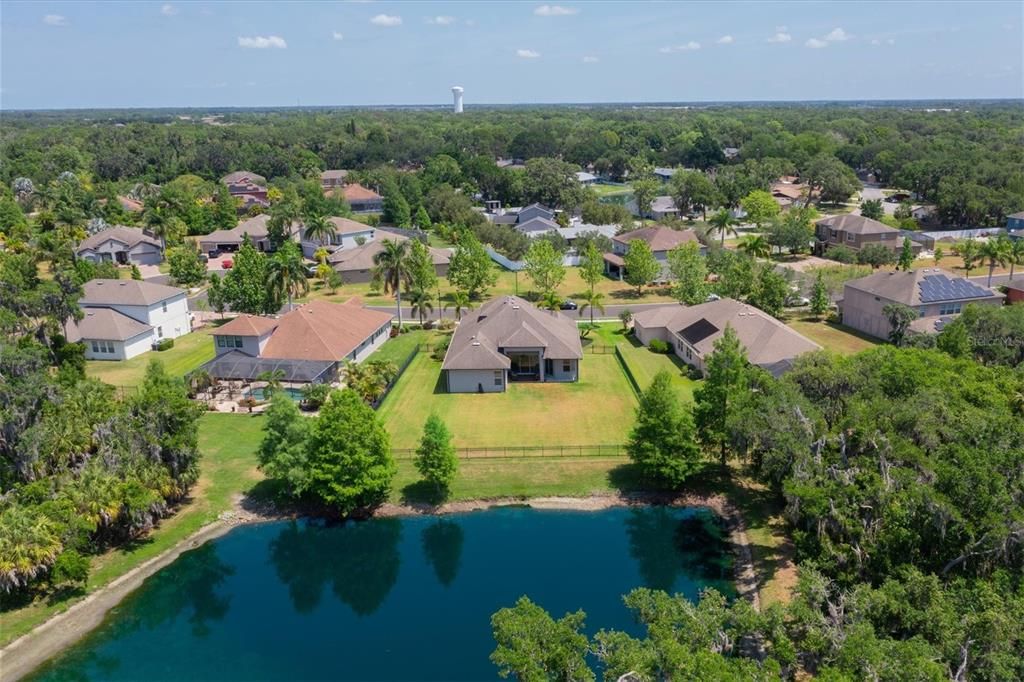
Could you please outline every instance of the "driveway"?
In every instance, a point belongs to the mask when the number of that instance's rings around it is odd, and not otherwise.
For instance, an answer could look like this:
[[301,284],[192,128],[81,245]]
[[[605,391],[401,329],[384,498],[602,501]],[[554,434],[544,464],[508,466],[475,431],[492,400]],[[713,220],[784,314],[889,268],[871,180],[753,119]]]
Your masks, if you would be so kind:
[[[861,201],[874,200],[881,200],[884,213],[887,215],[893,215],[896,208],[899,204],[886,202],[884,201],[885,197],[880,184],[862,182],[861,197]],[[855,209],[850,213],[856,215],[860,215],[860,209],[859,206]]]

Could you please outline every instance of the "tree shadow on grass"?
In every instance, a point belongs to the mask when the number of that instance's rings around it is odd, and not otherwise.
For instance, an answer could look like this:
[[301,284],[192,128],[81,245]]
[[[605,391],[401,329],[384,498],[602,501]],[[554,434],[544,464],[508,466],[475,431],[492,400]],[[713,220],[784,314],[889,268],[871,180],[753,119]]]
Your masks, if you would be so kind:
[[447,499],[447,491],[438,488],[432,484],[424,480],[420,480],[403,486],[401,493],[401,500],[403,504],[414,506],[426,505],[431,507],[435,507],[444,503]]

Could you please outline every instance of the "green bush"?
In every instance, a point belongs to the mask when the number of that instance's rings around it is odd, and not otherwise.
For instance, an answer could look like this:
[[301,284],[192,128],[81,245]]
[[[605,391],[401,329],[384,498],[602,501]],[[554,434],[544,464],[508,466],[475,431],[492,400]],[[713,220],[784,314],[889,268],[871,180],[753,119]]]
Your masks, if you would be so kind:
[[687,365],[687,370],[686,370],[688,378],[692,380],[702,380],[704,377],[703,373],[700,369],[695,366]]
[[434,360],[441,361],[443,360],[451,341],[451,336],[446,336],[435,344],[432,349],[431,356]]
[[659,339],[654,339],[649,342],[649,347],[652,352],[666,354],[670,351],[670,347],[668,343]]
[[160,351],[165,351],[173,348],[174,344],[174,340],[170,338],[165,338],[158,341],[155,346],[155,350]]
[[56,558],[51,571],[51,582],[57,586],[67,585],[71,586],[84,585],[88,577],[90,565],[89,559],[78,552],[70,549],[62,552]]

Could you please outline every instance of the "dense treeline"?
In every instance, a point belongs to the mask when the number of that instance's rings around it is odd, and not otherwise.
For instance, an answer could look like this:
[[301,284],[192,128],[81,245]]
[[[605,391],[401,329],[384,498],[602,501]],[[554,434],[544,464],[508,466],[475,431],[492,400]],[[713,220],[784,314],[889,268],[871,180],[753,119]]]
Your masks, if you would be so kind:
[[47,590],[81,586],[88,576],[89,555],[134,538],[149,528],[187,494],[198,478],[198,419],[203,409],[188,399],[183,380],[167,375],[158,362],[151,365],[136,393],[118,398],[112,387],[85,377],[84,344],[65,342],[66,324],[83,316],[78,307],[82,283],[113,268],[70,259],[52,234],[42,234],[37,243],[18,251],[0,251],[0,588],[6,604],[28,599]]
[[[1024,678],[1024,376],[1016,352],[1020,305],[992,314],[968,311],[963,328],[939,339],[952,351],[882,347],[847,358],[820,352],[803,357],[781,380],[741,362],[742,350],[728,330],[708,362],[708,377],[695,394],[694,420],[679,412],[656,381],[644,396],[636,438],[646,439],[646,450],[634,457],[646,475],[677,487],[697,466],[696,442],[710,454],[733,457],[780,496],[796,547],[801,579],[791,602],[756,612],[743,600],[731,604],[711,590],[697,604],[650,589],[636,590],[624,599],[647,630],[643,639],[604,630],[591,639],[580,632],[586,615],[581,612],[556,620],[526,599],[496,614],[492,622],[498,646],[492,658],[502,671],[526,679],[593,679],[587,657],[597,657],[607,680],[631,672],[639,679],[800,679],[805,672],[827,680],[1003,680]],[[658,408],[645,423],[643,413],[660,397]],[[993,354],[991,346],[1006,346],[1008,353]],[[672,420],[656,420],[657,413],[676,415]]]
[[[25,114],[4,120],[0,177],[7,184],[22,176],[43,187],[64,172],[85,173],[98,183],[166,183],[181,175],[194,175],[209,181],[243,168],[274,179],[305,177],[331,167],[366,171],[381,167],[420,168],[441,154],[456,160],[461,176],[444,178],[454,187],[459,180],[489,196],[511,200],[530,195],[521,189],[522,171],[499,169],[492,163],[496,157],[527,159],[556,158],[578,167],[590,166],[613,177],[623,177],[638,157],[653,165],[684,166],[705,170],[773,159],[811,176],[828,159],[836,159],[852,169],[872,170],[883,182],[916,191],[922,200],[936,203],[944,220],[954,224],[1001,224],[1005,215],[1024,208],[1024,117],[1018,105],[973,103],[969,109],[946,111],[899,108],[807,107],[727,107],[692,110],[594,108],[493,109],[453,116],[438,111],[297,111],[228,113],[214,125],[155,112],[92,119]],[[738,148],[738,157],[727,161],[723,148]]]

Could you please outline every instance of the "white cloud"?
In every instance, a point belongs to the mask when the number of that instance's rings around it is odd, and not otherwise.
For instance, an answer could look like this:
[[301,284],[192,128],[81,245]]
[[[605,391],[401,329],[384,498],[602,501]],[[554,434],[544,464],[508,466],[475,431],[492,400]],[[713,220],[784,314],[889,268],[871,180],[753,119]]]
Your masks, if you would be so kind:
[[792,40],[792,36],[788,33],[781,31],[776,33],[768,39],[768,43],[787,43]]
[[876,45],[874,46],[880,45],[880,41],[877,39],[872,39],[870,42],[871,45]]
[[534,13],[535,15],[548,17],[557,16],[567,16],[576,14],[580,11],[575,8],[571,8],[558,5],[542,5],[535,8]]
[[719,44],[725,45],[732,44],[734,40],[733,36],[729,35],[725,35],[721,37],[716,41]]
[[54,26],[64,26],[68,25],[68,20],[62,15],[52,14],[48,14],[43,17],[42,21],[46,24]]
[[666,54],[678,52],[699,50],[701,46],[697,41],[690,41],[687,43],[675,46],[667,46],[659,48],[659,52]]
[[165,16],[175,16],[178,12],[178,8],[171,4],[163,4],[160,10],[161,14]]
[[333,40],[338,41],[342,41],[344,38],[344,34],[338,31],[334,31],[333,30],[332,35]]
[[893,45],[897,42],[896,41],[894,38],[890,38],[885,42],[889,45]]
[[287,47],[286,41],[282,38],[278,36],[263,36],[241,37],[238,37],[238,45],[243,48],[264,49],[274,48],[277,49],[283,49]]
[[456,23],[456,18],[452,16],[445,16],[436,16],[427,18],[427,23],[433,25],[447,26]]
[[848,40],[852,37],[841,28],[835,28],[823,39],[830,42],[840,42]]
[[396,15],[378,14],[370,19],[370,23],[377,26],[388,27],[394,27],[402,24],[402,20],[401,16]]
[[583,63],[597,63],[600,61],[598,56],[588,55],[582,58]]
[[538,58],[541,56],[539,52],[529,49],[516,49],[516,55],[521,58],[532,59]]
[[815,38],[809,38],[805,43],[805,47],[817,49],[824,48],[828,46],[828,42]]

